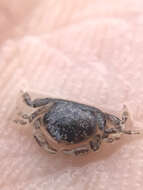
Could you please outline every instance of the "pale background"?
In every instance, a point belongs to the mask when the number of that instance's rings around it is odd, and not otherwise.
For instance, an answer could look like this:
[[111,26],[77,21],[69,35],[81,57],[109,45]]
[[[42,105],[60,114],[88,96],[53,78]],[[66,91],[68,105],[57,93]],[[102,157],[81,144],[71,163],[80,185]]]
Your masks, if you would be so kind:
[[25,86],[32,90],[45,93],[49,96],[65,98],[74,100],[89,104],[118,115],[124,103],[128,106],[131,116],[132,124],[127,128],[143,130],[143,19],[143,0],[95,0],[27,0],[0,0],[0,106],[0,189],[5,190],[94,190],[141,190],[143,183],[143,142],[142,138],[125,136],[119,141],[114,144],[102,146],[100,151],[91,155],[79,158],[74,158],[63,156],[53,156],[46,153],[37,145],[32,137],[32,129],[16,126],[11,121],[14,111],[15,103],[18,91]]

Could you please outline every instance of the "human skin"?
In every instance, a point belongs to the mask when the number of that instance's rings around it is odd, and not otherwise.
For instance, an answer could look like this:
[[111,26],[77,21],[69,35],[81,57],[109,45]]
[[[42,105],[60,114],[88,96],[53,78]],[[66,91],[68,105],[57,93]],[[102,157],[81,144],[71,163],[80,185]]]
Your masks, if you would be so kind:
[[[142,0],[77,0],[45,1],[32,0],[30,1],[14,0],[10,4],[8,0],[0,0],[0,77],[0,105],[1,103],[0,114],[1,123],[0,128],[0,190],[62,190],[66,189],[71,190],[108,190],[106,189],[115,190],[141,190],[143,183],[143,144],[142,135],[134,136],[129,136],[125,135],[118,141],[113,144],[103,144],[99,152],[80,157],[73,157],[62,155],[50,155],[40,148],[32,136],[32,127],[28,126],[25,127],[14,124],[15,107],[17,99],[17,95],[20,90],[27,89],[52,97],[68,99],[91,105],[114,114],[120,117],[123,104],[127,105],[130,115],[130,120],[127,125],[127,129],[134,129],[143,130],[143,65],[143,55],[142,51],[143,47],[143,4]],[[22,112],[26,108],[22,107]]]

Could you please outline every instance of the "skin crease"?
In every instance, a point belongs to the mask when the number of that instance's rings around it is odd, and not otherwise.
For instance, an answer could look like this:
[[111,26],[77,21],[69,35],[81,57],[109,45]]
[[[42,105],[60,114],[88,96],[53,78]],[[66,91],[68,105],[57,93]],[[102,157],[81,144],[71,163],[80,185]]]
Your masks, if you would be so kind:
[[[122,136],[120,141],[118,141],[113,144],[103,144],[99,152],[81,157],[71,157],[59,154],[57,155],[49,155],[38,146],[32,137],[32,127],[15,125],[12,121],[15,114],[15,107],[18,92],[22,89],[26,89],[44,93],[48,96],[68,99],[95,106],[103,110],[120,116],[121,111],[123,104],[127,104],[130,115],[130,119],[126,128],[143,130],[143,90],[142,86],[143,66],[143,56],[142,52],[143,44],[143,4],[142,0],[111,0],[110,2],[105,0],[73,0],[69,1],[63,0],[59,1],[51,0],[38,1],[31,0],[22,1],[14,0],[11,5],[8,0],[0,0],[0,77],[0,102],[1,106],[0,111],[0,189],[5,190],[46,190],[65,190],[63,189],[76,190],[103,190],[107,189],[126,190],[141,190],[143,183],[143,143],[142,136]],[[27,107],[21,106],[22,110],[27,111]],[[39,96],[31,93],[33,98]]]

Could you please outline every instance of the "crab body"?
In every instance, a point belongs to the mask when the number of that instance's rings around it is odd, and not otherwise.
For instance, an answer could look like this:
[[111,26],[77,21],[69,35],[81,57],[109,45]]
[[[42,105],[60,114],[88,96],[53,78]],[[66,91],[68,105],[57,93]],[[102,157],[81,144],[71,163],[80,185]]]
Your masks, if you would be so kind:
[[[122,133],[129,134],[140,134],[129,130],[125,130],[125,124],[129,115],[125,106],[122,115],[122,119],[120,119],[114,115],[102,112],[100,109],[94,107],[79,103],[67,100],[50,98],[36,99],[32,101],[30,96],[28,93],[24,93],[22,96],[25,103],[29,106],[34,107],[35,111],[29,115],[25,114],[21,114],[23,120],[19,120],[15,121],[22,124],[26,124],[25,119],[29,123],[33,125],[33,135],[38,144],[47,151],[54,154],[58,152],[63,152],[66,154],[71,154],[78,155],[87,153],[91,151],[96,151],[99,149],[102,142],[107,142],[111,143],[115,140],[118,140]],[[109,127],[106,121],[114,126],[113,127]]]

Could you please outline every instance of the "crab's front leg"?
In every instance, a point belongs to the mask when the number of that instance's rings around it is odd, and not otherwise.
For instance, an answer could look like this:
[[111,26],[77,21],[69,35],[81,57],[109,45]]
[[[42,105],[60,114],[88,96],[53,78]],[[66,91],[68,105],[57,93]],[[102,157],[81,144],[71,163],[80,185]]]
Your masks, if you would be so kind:
[[106,128],[105,131],[105,136],[104,141],[107,142],[111,143],[112,142],[116,140],[119,140],[122,133],[123,134],[129,134],[127,135],[136,134],[140,134],[140,132],[139,131],[127,130],[125,128],[126,126],[125,125],[128,118],[129,113],[128,115],[127,107],[124,105],[123,107],[122,118],[120,119],[117,117],[111,114],[106,113],[105,116],[106,114],[106,119],[115,127],[111,128]]
[[124,104],[122,114],[122,118],[120,119],[117,117],[111,114],[105,113],[105,116],[108,121],[117,129],[121,131],[123,131],[125,129],[125,125],[129,115],[128,112],[127,108]]

